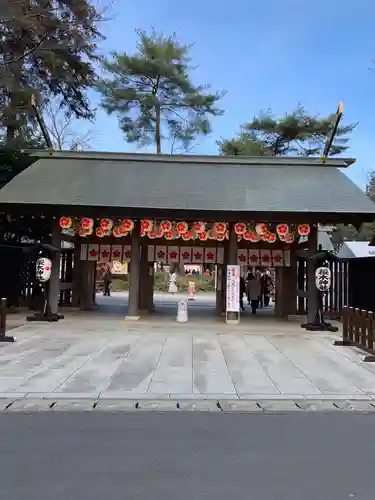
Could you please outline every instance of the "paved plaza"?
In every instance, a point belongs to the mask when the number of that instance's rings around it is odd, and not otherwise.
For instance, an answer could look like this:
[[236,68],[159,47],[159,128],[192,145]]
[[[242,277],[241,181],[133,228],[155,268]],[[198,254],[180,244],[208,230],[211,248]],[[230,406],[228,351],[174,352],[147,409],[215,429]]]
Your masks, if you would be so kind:
[[[161,314],[136,322],[125,322],[123,311],[123,298],[121,293],[104,303],[104,298],[98,298],[102,306],[98,311],[90,313],[72,313],[57,324],[26,324],[12,330],[18,341],[13,344],[0,344],[0,398],[110,399],[237,400],[276,400],[280,399],[337,400],[344,399],[375,400],[375,365],[362,362],[362,354],[353,348],[332,346],[332,342],[336,337],[323,333],[308,333],[301,329],[298,322],[277,321],[265,313],[256,318],[246,318],[240,327],[226,325],[208,313],[199,313],[199,309],[206,309],[210,306],[207,297],[189,308],[193,319],[195,306],[198,317],[187,324],[177,324],[171,316]],[[158,302],[164,302],[175,310],[175,306],[161,297]]]

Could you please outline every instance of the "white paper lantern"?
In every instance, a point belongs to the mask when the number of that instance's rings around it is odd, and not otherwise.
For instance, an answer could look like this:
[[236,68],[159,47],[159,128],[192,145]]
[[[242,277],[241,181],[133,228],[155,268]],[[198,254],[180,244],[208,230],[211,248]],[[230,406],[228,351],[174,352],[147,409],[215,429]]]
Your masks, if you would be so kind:
[[315,274],[315,281],[316,287],[319,291],[324,292],[328,291],[330,289],[331,285],[331,272],[329,268],[327,267],[322,266],[317,268]]
[[43,257],[42,257],[37,260],[36,265],[36,278],[38,282],[44,283],[50,280],[51,275],[52,263],[50,259]]

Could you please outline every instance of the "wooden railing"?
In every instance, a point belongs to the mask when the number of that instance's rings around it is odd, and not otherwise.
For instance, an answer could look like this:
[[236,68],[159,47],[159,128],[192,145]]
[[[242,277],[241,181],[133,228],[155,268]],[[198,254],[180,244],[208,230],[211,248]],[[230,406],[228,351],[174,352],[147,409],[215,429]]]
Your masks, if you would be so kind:
[[350,346],[354,346],[367,352],[369,354],[364,356],[363,361],[369,362],[370,361],[375,362],[375,351],[374,347],[375,341],[375,316],[374,312],[370,311],[361,310],[357,308],[349,307],[343,307],[343,336],[341,341],[335,341],[333,345]]

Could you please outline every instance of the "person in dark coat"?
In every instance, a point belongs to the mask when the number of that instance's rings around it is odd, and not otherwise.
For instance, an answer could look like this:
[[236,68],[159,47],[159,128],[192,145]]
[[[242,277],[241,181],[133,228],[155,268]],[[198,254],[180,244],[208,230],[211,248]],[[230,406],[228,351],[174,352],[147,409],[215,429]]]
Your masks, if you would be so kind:
[[105,271],[105,272],[103,276],[104,287],[104,291],[103,295],[106,296],[110,296],[110,291],[112,280],[112,275],[110,267],[108,266]]
[[243,297],[246,293],[246,288],[245,279],[242,277],[240,277],[240,305],[241,311],[245,311],[244,305],[243,302]]

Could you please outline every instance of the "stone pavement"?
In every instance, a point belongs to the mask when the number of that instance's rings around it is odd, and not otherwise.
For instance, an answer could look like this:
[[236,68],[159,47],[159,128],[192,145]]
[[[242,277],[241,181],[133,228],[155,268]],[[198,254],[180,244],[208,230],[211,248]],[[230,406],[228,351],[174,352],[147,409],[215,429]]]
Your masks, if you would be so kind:
[[323,333],[308,333],[300,328],[299,322],[276,321],[266,310],[255,319],[248,315],[239,327],[225,325],[222,320],[212,316],[212,297],[205,296],[189,306],[192,320],[185,324],[177,324],[170,313],[176,310],[177,297],[157,296],[159,313],[137,322],[124,321],[124,294],[119,294],[109,298],[98,298],[101,309],[91,313],[73,312],[57,324],[26,324],[12,330],[18,341],[13,344],[0,344],[0,410],[45,409],[151,409],[163,410],[202,409],[218,411],[267,411],[349,409],[373,411],[375,402],[375,365],[362,362],[362,353],[352,348],[332,346],[335,336]]

